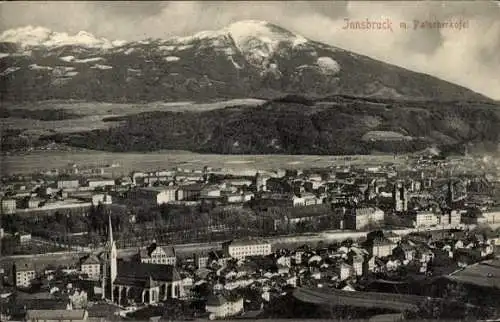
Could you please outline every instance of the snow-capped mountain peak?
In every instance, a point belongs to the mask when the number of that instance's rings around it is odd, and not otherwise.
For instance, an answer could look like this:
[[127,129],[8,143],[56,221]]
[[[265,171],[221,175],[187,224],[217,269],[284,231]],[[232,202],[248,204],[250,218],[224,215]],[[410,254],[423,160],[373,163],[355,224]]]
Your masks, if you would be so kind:
[[55,32],[43,27],[27,26],[4,31],[0,35],[0,42],[8,42],[15,43],[25,48],[28,47],[36,47],[40,46],[47,47],[55,47],[67,45],[73,45],[91,48],[100,48],[105,49],[123,45],[124,42],[120,41],[110,41],[104,38],[97,38],[92,34],[85,31],[81,31],[74,35],[71,35],[65,32]]
[[231,24],[224,29],[230,36],[233,40],[236,46],[243,54],[250,63],[254,65],[267,65],[270,59],[277,51],[281,45],[286,44],[290,47],[295,47],[308,42],[306,38],[267,22],[254,20],[243,20]]

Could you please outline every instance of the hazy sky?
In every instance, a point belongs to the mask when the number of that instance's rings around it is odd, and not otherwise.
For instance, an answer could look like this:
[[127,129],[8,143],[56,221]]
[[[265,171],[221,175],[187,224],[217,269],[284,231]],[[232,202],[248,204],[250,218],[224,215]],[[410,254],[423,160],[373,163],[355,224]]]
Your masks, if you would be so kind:
[[[482,1],[468,2],[464,1],[378,2],[234,2],[85,2],[4,2],[0,3],[0,31],[28,25],[46,27],[55,31],[73,33],[83,30],[108,39],[135,40],[146,38],[165,38],[175,35],[185,35],[202,30],[218,29],[236,21],[246,19],[266,20],[309,38],[347,49],[414,70],[424,72],[470,88],[496,99],[500,99],[500,3],[496,1]],[[389,19],[392,23],[392,30],[343,30],[346,18],[353,20],[376,20]],[[449,29],[413,29],[414,20],[445,21],[468,21],[468,27],[461,30]],[[404,21],[408,23],[408,30],[401,29],[399,24]]]

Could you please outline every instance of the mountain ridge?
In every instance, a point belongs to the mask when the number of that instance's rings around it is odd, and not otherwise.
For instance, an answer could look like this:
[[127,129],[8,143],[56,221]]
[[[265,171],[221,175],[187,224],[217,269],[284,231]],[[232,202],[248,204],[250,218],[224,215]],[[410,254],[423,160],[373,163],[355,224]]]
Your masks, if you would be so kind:
[[[31,40],[34,46],[26,46],[4,41],[15,37],[5,37],[6,31],[0,37],[0,63],[4,66],[0,72],[2,98],[8,101],[31,101],[51,99],[81,99],[89,101],[128,102],[172,101],[190,99],[200,101],[221,98],[241,98],[263,95],[279,96],[296,93],[315,96],[343,94],[348,95],[374,97],[390,97],[399,99],[460,100],[491,100],[484,95],[426,74],[418,73],[339,48],[308,39],[275,25],[261,21],[248,20],[236,22],[219,30],[199,32],[191,36],[121,43],[117,43],[82,32],[74,37],[66,34],[55,36],[46,30],[38,31],[46,41]],[[83,40],[71,43],[79,35]],[[23,31],[29,34],[29,28]]]
[[454,103],[364,99],[357,97],[338,96],[319,99],[309,99],[296,95],[269,101],[255,107],[234,106],[208,111],[150,112],[104,119],[119,125],[108,129],[82,132],[67,135],[57,134],[43,139],[78,147],[117,152],[141,152],[169,149],[181,149],[202,153],[239,154],[303,154],[328,155],[414,152],[430,147],[438,147],[446,152],[463,153],[465,147],[472,144],[496,149],[500,140],[500,110],[498,105],[487,103]]

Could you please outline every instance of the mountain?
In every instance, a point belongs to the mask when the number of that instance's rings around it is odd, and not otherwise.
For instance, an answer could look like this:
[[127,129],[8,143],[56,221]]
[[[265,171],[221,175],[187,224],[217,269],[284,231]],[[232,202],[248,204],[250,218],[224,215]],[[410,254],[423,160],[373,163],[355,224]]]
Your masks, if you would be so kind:
[[170,39],[150,39],[132,42],[112,41],[81,32],[74,35],[54,32],[41,27],[29,27],[7,30],[0,35],[0,71],[2,99],[8,101],[21,101],[55,99],[81,99],[90,101],[131,102],[186,100],[204,101],[212,99],[249,97],[273,98],[288,93],[299,93],[314,97],[340,94],[357,96],[408,99],[485,101],[487,98],[466,88],[423,74],[410,71],[335,47],[307,39],[270,23],[259,21],[239,21],[217,31],[204,31],[188,37],[174,37]]

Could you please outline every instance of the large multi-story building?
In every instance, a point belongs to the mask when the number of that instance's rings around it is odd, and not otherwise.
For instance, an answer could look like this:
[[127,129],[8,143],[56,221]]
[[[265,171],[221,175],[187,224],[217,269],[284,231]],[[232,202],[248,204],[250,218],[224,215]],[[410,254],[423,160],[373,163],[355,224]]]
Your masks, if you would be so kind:
[[271,254],[271,245],[267,242],[254,239],[244,239],[242,240],[237,240],[228,242],[223,244],[223,248],[225,253],[231,257],[235,258],[240,259],[250,256],[266,256]]
[[430,227],[435,226],[439,224],[439,219],[437,215],[432,212],[418,212],[413,215],[413,224],[415,228],[424,227]]
[[137,188],[131,195],[136,201],[140,201],[145,202],[149,204],[155,205],[159,205],[175,201],[177,200],[177,192],[178,188],[174,186],[167,186],[165,187],[151,187]]
[[485,219],[486,223],[491,224],[495,224],[500,223],[500,207],[494,207],[496,208],[491,208],[483,212],[482,214]]
[[57,181],[57,188],[60,189],[75,189],[79,188],[80,185],[79,180],[74,179],[72,180],[61,180]]
[[193,183],[195,184],[189,184],[180,186],[179,189],[180,193],[182,197],[177,200],[181,200],[192,201],[199,200],[201,195],[202,190],[205,188],[205,184]]
[[344,213],[344,221],[346,229],[358,230],[366,228],[372,224],[376,224],[383,223],[384,219],[384,212],[380,209],[376,207],[361,207],[359,208],[343,209]]
[[96,188],[109,186],[113,186],[116,184],[114,180],[110,179],[89,179],[87,182],[87,186],[91,188]]
[[13,214],[16,212],[16,200],[14,199],[2,199],[1,204],[1,211],[0,215],[4,215]]
[[33,263],[29,261],[23,262],[14,264],[13,269],[13,275],[16,287],[21,288],[26,288],[30,287],[32,282],[36,278],[36,273],[35,268]]
[[460,226],[461,222],[461,214],[459,211],[455,210],[451,210],[442,214],[440,217],[440,224],[442,225],[456,227]]

